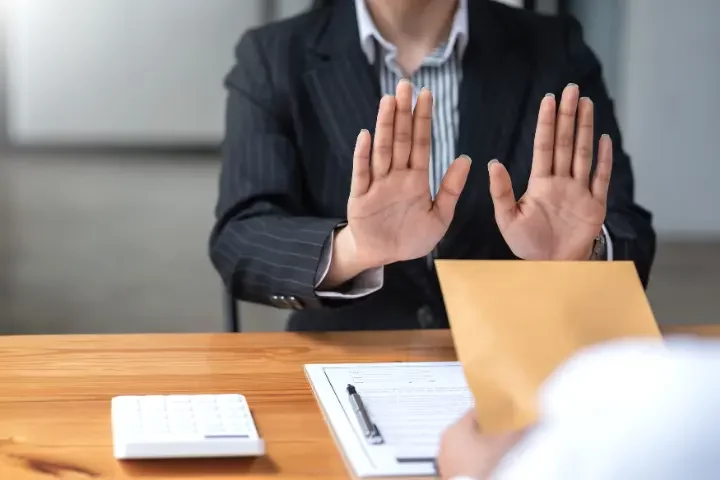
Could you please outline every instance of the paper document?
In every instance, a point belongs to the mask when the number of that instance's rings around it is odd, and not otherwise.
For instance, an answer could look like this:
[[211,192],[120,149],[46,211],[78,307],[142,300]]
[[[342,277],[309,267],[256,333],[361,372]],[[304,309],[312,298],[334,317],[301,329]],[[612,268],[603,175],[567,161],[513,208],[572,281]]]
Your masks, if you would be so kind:
[[[338,364],[330,365],[306,365],[305,370],[320,406],[349,466],[357,477],[428,476],[434,474],[433,461],[437,453],[441,436],[445,429],[473,407],[473,397],[467,385],[461,365],[456,362],[430,362],[423,363]],[[362,424],[348,394],[348,385],[354,386],[382,439],[382,443],[374,444],[366,438]]]
[[468,381],[477,402],[478,421],[485,432],[493,432],[522,428],[537,421],[537,396],[540,386],[557,367],[577,352],[589,346],[620,338],[648,338],[661,341],[660,333],[633,262],[608,262],[596,261],[574,262],[480,261],[437,260],[436,265],[458,358],[463,364]]

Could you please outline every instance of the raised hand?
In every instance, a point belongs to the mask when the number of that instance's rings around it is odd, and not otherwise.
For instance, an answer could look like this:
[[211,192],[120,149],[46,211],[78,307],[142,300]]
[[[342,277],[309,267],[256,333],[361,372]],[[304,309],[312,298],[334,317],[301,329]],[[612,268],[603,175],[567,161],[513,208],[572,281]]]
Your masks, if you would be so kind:
[[419,94],[414,112],[412,106],[412,85],[403,79],[398,85],[395,97],[387,96],[381,99],[373,143],[368,131],[361,132],[357,140],[354,157],[351,190],[347,211],[348,225],[345,230],[352,235],[356,263],[366,268],[370,268],[421,257],[429,253],[445,234],[453,217],[457,201],[466,181],[470,165],[469,157],[457,158],[449,168],[434,202],[431,197],[429,185],[429,167],[432,137],[431,127],[432,95],[427,89]]
[[494,204],[496,221],[505,240],[515,255],[525,260],[584,260],[590,258],[594,239],[601,232],[606,213],[607,195],[612,165],[612,141],[606,134],[599,141],[597,165],[592,181],[590,177],[593,156],[594,128],[593,102],[587,98],[579,98],[579,88],[572,84],[565,87],[557,114],[555,98],[551,95],[545,97],[541,103],[534,143],[534,155],[528,189],[516,203],[509,174],[503,165],[495,161],[489,163],[490,189]]

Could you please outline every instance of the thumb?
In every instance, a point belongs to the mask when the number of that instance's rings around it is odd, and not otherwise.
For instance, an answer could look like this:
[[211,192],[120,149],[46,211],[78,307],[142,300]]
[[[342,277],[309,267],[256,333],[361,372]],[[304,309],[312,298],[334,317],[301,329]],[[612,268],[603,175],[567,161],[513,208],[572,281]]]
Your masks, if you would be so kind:
[[444,176],[433,204],[433,211],[447,228],[453,219],[455,209],[457,202],[466,182],[469,172],[471,163],[471,159],[464,154],[453,161]]
[[458,423],[461,423],[468,427],[473,428],[478,428],[477,421],[477,413],[475,408],[470,408],[458,421]]
[[517,205],[515,198],[509,173],[505,167],[497,160],[492,160],[488,165],[490,181],[490,192],[494,205],[496,221],[501,229],[505,226],[513,221],[518,212]]

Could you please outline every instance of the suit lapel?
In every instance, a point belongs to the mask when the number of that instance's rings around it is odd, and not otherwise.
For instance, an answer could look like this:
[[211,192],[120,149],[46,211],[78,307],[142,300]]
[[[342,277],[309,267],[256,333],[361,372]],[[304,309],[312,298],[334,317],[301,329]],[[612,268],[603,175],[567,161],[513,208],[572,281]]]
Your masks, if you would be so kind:
[[[494,18],[487,1],[470,1],[469,6],[470,38],[463,60],[463,77],[460,90],[459,109],[460,122],[457,149],[457,154],[467,154],[473,161],[468,181],[456,208],[454,220],[439,248],[441,256],[465,257],[473,246],[465,238],[470,224],[478,221],[478,213],[483,207],[491,205],[487,164],[493,158],[507,164],[519,114],[525,102],[530,79],[528,64],[512,42],[512,34],[505,31],[500,18]],[[486,222],[495,222],[491,215]]]
[[336,2],[329,17],[327,27],[319,36],[310,53],[309,67],[303,77],[312,104],[317,110],[321,127],[331,146],[344,169],[351,169],[355,141],[361,129],[367,129],[373,134],[380,97],[379,81],[360,46],[354,2],[344,0]]

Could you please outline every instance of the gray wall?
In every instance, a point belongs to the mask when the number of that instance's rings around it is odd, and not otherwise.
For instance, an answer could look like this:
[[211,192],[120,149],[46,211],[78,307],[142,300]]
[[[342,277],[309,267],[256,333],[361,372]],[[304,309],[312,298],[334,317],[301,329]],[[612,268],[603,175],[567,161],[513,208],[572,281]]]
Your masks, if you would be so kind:
[[575,0],[573,10],[585,26],[586,37],[603,61],[608,83],[615,99],[627,149],[632,157],[636,175],[638,201],[653,211],[658,232],[665,237],[720,237],[720,220],[717,184],[720,174],[720,17],[720,0]]
[[21,144],[79,145],[88,144],[115,145],[214,145],[222,139],[225,94],[221,81],[233,62],[233,47],[243,30],[275,18],[295,14],[309,6],[309,0],[0,0],[4,2],[14,2],[11,15],[5,21],[2,32],[8,38],[7,45],[0,45],[6,58],[0,60],[0,92],[6,91],[8,127],[11,140]]
[[6,134],[7,130],[6,119],[6,93],[7,89],[6,82],[7,75],[6,64],[6,38],[7,28],[6,24],[7,20],[7,4],[9,0],[0,0],[0,151],[6,143]]
[[222,137],[225,94],[221,82],[233,61],[233,47],[243,30],[263,22],[264,4],[261,0],[14,0],[8,24],[8,49],[9,135],[14,142],[34,144],[148,144],[179,145],[216,144]]
[[569,2],[570,13],[582,22],[586,41],[591,45],[603,63],[605,80],[611,94],[619,104],[623,103],[619,97],[619,59],[622,54],[623,43],[624,5],[628,0],[581,0]]
[[[308,9],[312,4],[314,0],[276,0],[276,5],[274,8],[276,18],[285,18],[302,12]],[[264,0],[272,2],[274,0]]]
[[680,234],[687,232],[710,235],[720,235],[720,203],[717,192],[720,175],[720,0],[633,0],[626,3],[625,46],[621,59],[623,67],[619,86],[624,93],[623,121],[628,135],[628,148],[633,154],[638,178],[644,181],[638,185],[638,198],[656,211],[658,228],[666,234]]

